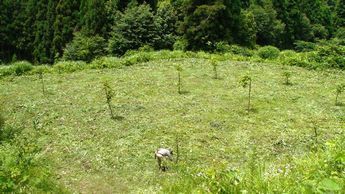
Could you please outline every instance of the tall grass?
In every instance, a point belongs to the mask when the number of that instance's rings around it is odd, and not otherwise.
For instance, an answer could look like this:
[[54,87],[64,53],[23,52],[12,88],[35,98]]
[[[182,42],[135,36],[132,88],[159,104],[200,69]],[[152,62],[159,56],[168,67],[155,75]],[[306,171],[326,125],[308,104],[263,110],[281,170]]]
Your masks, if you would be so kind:
[[311,152],[307,155],[301,158],[283,162],[278,164],[266,164],[258,159],[254,150],[250,158],[244,168],[236,168],[229,166],[223,162],[215,162],[213,166],[205,168],[189,167],[181,165],[176,169],[177,177],[173,182],[162,182],[163,189],[163,193],[343,193],[345,190],[345,138],[340,136],[337,140],[326,142],[325,148],[316,152]]

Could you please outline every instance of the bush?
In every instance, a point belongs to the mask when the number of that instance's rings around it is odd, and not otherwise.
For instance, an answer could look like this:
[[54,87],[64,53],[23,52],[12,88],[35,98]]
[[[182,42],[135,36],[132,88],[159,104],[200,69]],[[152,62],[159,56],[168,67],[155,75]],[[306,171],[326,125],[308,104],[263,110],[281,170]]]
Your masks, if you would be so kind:
[[309,56],[309,60],[313,62],[319,63],[322,67],[327,68],[332,68],[345,69],[345,57],[344,59],[345,53],[345,46],[335,45],[325,45],[323,46],[318,46],[315,53],[310,53]]
[[185,39],[180,39],[176,40],[173,46],[174,51],[175,50],[182,51],[186,51],[188,46],[188,41]]
[[[0,188],[1,192],[8,193],[63,193],[67,191],[59,187],[49,165],[49,163],[42,153],[43,143],[39,140],[42,139],[40,133],[35,130],[23,130],[20,134],[16,134],[11,141],[0,144]],[[11,128],[13,132],[18,130]]]
[[4,66],[6,67],[1,67],[0,70],[0,76],[7,76],[14,75],[14,70],[8,66]]
[[279,58],[281,59],[285,59],[293,57],[297,55],[297,53],[295,51],[291,50],[284,50],[280,52]]
[[236,45],[232,45],[231,44],[230,49],[229,51],[234,54],[244,56],[249,57],[254,55],[253,51],[245,47],[243,47]]
[[0,144],[4,142],[6,142],[10,141],[15,138],[15,136],[21,133],[22,129],[18,128],[14,128],[9,126],[4,126],[3,124],[2,128],[0,125]]
[[294,44],[295,46],[295,50],[299,52],[306,52],[315,50],[316,46],[316,44],[311,42],[300,41],[296,41]]
[[98,58],[93,61],[92,62],[89,66],[92,69],[96,69],[113,68],[120,68],[122,66],[121,61],[121,59],[116,57],[100,57],[102,58]]
[[111,37],[109,40],[108,49],[110,53],[114,54],[119,56],[125,54],[129,50],[135,50],[145,45],[154,45],[154,41],[157,37],[157,27],[154,18],[154,16],[149,5],[145,4],[143,5],[135,6],[131,6],[123,13],[119,13],[117,20],[115,24],[111,33]]
[[341,39],[345,39],[345,27],[341,27],[336,31],[335,36],[335,37]]
[[32,70],[33,68],[32,64],[26,61],[19,61],[21,62],[16,62],[12,64],[11,68],[15,74],[15,75],[20,76]]
[[216,43],[215,44],[215,51],[218,52],[222,53],[229,52],[231,48],[229,44],[223,41],[221,41]]
[[267,161],[258,160],[255,153],[251,155],[246,164],[243,168],[235,168],[224,161],[216,161],[214,164],[207,167],[199,167],[195,165],[192,167],[186,167],[186,165],[180,165],[177,169],[176,177],[173,180],[169,179],[162,179],[162,189],[163,193],[292,193],[343,193],[344,189],[345,181],[343,173],[345,160],[345,151],[344,137],[341,137],[336,140],[330,141],[325,144],[325,148],[315,153],[311,153],[306,156],[292,160],[281,161],[281,163],[267,165]]
[[145,46],[140,47],[138,50],[142,52],[150,52],[154,51],[154,48],[152,46],[148,45],[143,45]]
[[84,68],[86,65],[86,63],[82,61],[62,61],[60,62],[59,62],[53,66],[54,70],[55,70],[59,73],[71,73],[80,70],[84,69]]
[[106,54],[105,47],[105,40],[101,37],[97,35],[95,36],[90,37],[82,34],[83,33],[75,33],[72,42],[71,42],[67,44],[63,54],[63,60],[79,60],[89,62],[93,59],[98,56],[101,56]]
[[259,48],[258,53],[259,56],[263,59],[276,59],[279,55],[280,54],[280,50],[277,48],[273,46],[267,46]]

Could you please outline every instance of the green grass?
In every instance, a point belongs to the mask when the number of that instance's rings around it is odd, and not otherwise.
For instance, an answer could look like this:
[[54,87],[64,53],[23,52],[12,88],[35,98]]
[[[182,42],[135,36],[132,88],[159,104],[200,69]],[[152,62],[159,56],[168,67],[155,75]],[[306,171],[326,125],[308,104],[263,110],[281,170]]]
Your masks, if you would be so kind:
[[[180,140],[180,156],[181,166],[188,168],[207,168],[220,162],[228,167],[239,169],[244,168],[250,161],[252,150],[256,150],[256,160],[267,166],[278,166],[291,160],[306,157],[311,151],[313,146],[314,128],[318,128],[319,134],[318,140],[321,150],[325,143],[339,136],[344,136],[345,106],[335,106],[335,91],[337,83],[345,83],[344,71],[312,71],[296,67],[289,67],[260,63],[224,61],[219,62],[217,69],[219,79],[213,79],[214,71],[209,60],[191,58],[187,59],[158,60],[127,67],[123,66],[116,69],[89,70],[77,71],[72,73],[48,74],[44,75],[46,95],[42,94],[41,83],[37,75],[26,75],[18,77],[5,77],[0,80],[1,97],[5,103],[4,110],[8,124],[20,127],[32,126],[32,121],[37,119],[39,123],[47,132],[47,143],[44,153],[53,163],[53,169],[58,175],[60,183],[72,192],[103,193],[122,192],[149,193],[160,191],[162,185],[175,180],[180,171],[175,166],[166,173],[159,172],[153,153],[159,146],[175,148],[176,135]],[[112,120],[109,115],[102,83],[104,79],[108,80],[115,93],[112,102],[115,115],[124,118],[121,120]],[[246,110],[247,102],[247,89],[242,88],[239,83],[243,75],[250,75],[252,79],[252,111],[248,114]],[[184,67],[181,74],[183,94],[178,94],[176,64]],[[282,74],[286,71],[291,72],[290,85],[284,85],[285,79]],[[345,103],[344,95],[339,97],[339,101]]]

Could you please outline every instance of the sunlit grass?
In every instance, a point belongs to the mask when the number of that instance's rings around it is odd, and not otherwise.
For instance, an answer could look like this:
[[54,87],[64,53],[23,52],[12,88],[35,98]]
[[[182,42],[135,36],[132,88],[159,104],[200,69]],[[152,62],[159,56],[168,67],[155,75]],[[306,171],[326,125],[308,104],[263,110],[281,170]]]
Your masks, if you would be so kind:
[[[34,118],[49,132],[49,143],[44,154],[54,161],[54,169],[59,175],[59,181],[73,192],[150,192],[159,190],[160,181],[174,179],[174,168],[167,173],[160,173],[153,155],[155,149],[161,146],[174,148],[176,136],[180,138],[180,160],[183,165],[200,168],[209,166],[216,162],[221,162],[230,167],[241,167],[247,164],[254,146],[256,150],[258,161],[264,161],[271,164],[303,156],[311,151],[315,126],[319,131],[319,141],[321,148],[326,141],[344,134],[345,106],[334,106],[336,85],[345,82],[344,72],[311,71],[301,68],[256,63],[224,61],[217,64],[217,79],[213,79],[214,71],[210,61],[194,58],[181,60],[159,60],[116,69],[88,70],[58,74],[45,74],[45,95],[42,94],[42,85],[37,75],[16,77],[7,77],[0,80],[1,95],[6,103],[4,108],[9,124],[16,126],[31,126]],[[112,98],[114,115],[124,118],[120,120],[111,120],[104,96],[102,80],[107,79],[115,94]],[[252,80],[251,114],[247,113],[247,91],[242,88],[238,81],[245,75],[250,75]],[[177,65],[181,65],[183,69],[181,73],[183,94],[177,92]],[[290,85],[286,85],[282,74],[287,71],[291,72]],[[345,96],[339,96],[339,102],[345,103]]]

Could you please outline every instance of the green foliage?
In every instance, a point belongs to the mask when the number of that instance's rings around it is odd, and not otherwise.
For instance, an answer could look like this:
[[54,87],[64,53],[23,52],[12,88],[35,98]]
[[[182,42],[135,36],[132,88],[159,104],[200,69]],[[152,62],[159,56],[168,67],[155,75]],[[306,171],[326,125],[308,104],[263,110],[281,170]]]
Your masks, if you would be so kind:
[[[60,193],[65,191],[59,187],[55,179],[54,175],[50,169],[49,163],[42,153],[43,144],[40,140],[41,134],[34,130],[18,130],[14,128],[9,128],[10,132],[6,134],[8,136],[1,136],[1,138],[11,138],[11,141],[7,142],[1,142],[0,149],[0,189],[2,192],[17,193],[38,193],[55,192]],[[13,131],[18,132],[13,135]]]
[[259,56],[263,59],[275,59],[279,57],[280,51],[278,48],[271,46],[267,46],[259,48],[258,53]]
[[343,39],[345,40],[345,27],[341,27],[336,31],[335,36],[336,38]]
[[80,70],[84,69],[85,66],[86,68],[86,63],[82,61],[61,61],[54,65],[53,68],[56,72],[61,73],[71,73]]
[[246,75],[242,77],[240,81],[240,85],[244,88],[248,87],[248,100],[247,111],[250,112],[251,108],[251,98],[252,82],[252,78],[250,76]]
[[[10,77],[1,79],[0,90],[9,101],[5,107],[7,123],[19,126],[31,126],[31,115],[39,116],[41,123],[34,126],[45,127],[47,135],[38,141],[47,141],[41,153],[33,154],[35,158],[47,156],[54,160],[50,170],[60,175],[58,182],[64,184],[73,192],[147,193],[162,192],[201,193],[222,191],[226,193],[255,192],[279,193],[323,191],[333,183],[320,184],[325,179],[329,179],[342,188],[343,183],[341,151],[334,155],[320,156],[322,152],[328,149],[327,142],[339,135],[344,115],[342,107],[331,107],[330,103],[335,96],[335,83],[343,83],[345,79],[341,71],[311,71],[301,68],[286,66],[284,71],[296,72],[295,77],[299,84],[293,85],[289,89],[275,81],[282,79],[280,61],[273,60],[268,63],[257,63],[258,58],[252,57],[253,61],[239,62],[233,59],[248,59],[230,54],[212,54],[204,52],[188,53],[178,51],[136,52],[117,60],[124,60],[144,53],[152,62],[118,69],[92,70],[79,71],[72,74],[45,74],[45,79],[51,92],[48,98],[43,98],[39,90],[40,84],[36,74],[12,79]],[[175,142],[175,130],[179,130],[180,154],[178,165],[172,164],[167,173],[161,174],[154,167],[153,151],[160,145],[173,146]],[[248,90],[237,87],[236,80],[249,71],[255,79],[255,105],[258,109],[255,115],[245,116],[240,104],[245,103]],[[103,88],[99,81],[101,76],[107,77],[114,91],[118,91],[112,100],[114,112],[129,115],[124,121],[115,123],[110,119]],[[206,79],[212,66],[206,66],[210,59],[222,60],[222,73],[229,76],[223,76],[222,80]],[[183,68],[183,82],[188,83],[189,94],[181,95],[177,94],[177,72],[174,68],[179,63]],[[318,125],[319,152],[310,152],[310,145],[313,141],[310,123]],[[117,58],[104,57],[100,64],[116,62]],[[251,149],[255,144],[257,152],[254,158],[250,156]],[[294,53],[298,58],[306,53]],[[234,140],[229,147],[228,139]],[[82,68],[89,68],[88,63]],[[314,154],[320,154],[317,158]]]
[[181,91],[182,84],[181,77],[181,73],[183,70],[182,66],[181,65],[177,65],[176,68],[178,75],[178,80],[177,84],[178,88],[178,93],[181,94],[182,94],[182,89]]
[[339,95],[341,95],[345,90],[345,84],[339,84],[341,85],[337,85],[336,90],[336,98],[335,105],[336,105],[340,104],[338,103],[338,99]]
[[231,45],[229,51],[230,52],[236,55],[239,55],[249,57],[254,55],[254,51],[249,49],[245,47],[243,47],[236,45]]
[[[179,29],[180,33],[184,34],[184,38],[188,41],[188,48],[194,50],[213,50],[214,48],[213,43],[225,40],[228,41],[231,39],[230,34],[228,23],[230,21],[235,21],[227,10],[227,8],[234,8],[232,7],[228,7],[221,1],[217,1],[213,3],[208,4],[199,2],[192,2],[191,0],[189,9],[187,14]],[[235,12],[230,14],[238,14],[239,9]]]
[[254,5],[254,4],[250,6],[249,10],[253,13],[257,30],[256,38],[257,37],[256,43],[260,45],[273,45],[280,46],[280,44],[281,36],[285,28],[285,24],[281,22],[281,21],[277,19],[277,14],[272,5],[271,1],[263,1],[264,5]]
[[306,52],[315,50],[316,46],[316,44],[311,42],[300,41],[296,41],[294,44],[295,46],[295,50],[299,52]]
[[90,63],[89,66],[92,69],[96,69],[113,68],[120,68],[122,67],[121,60],[120,58],[114,57],[99,57],[101,58],[97,58]]
[[16,76],[20,76],[32,70],[33,68],[32,64],[26,61],[19,61],[21,62],[16,62],[13,64],[12,64],[11,68],[14,73]]
[[221,161],[214,162],[214,164],[205,168],[189,167],[183,166],[177,169],[178,177],[169,182],[163,182],[163,192],[168,193],[174,192],[185,193],[255,193],[259,192],[272,193],[287,193],[292,191],[299,193],[326,193],[324,192],[337,193],[342,192],[344,188],[344,176],[342,172],[344,165],[345,158],[343,137],[336,140],[327,142],[325,150],[320,151],[316,153],[311,153],[301,158],[291,161],[285,161],[281,164],[276,164],[268,167],[261,164],[258,158],[250,159],[245,168],[234,168]]
[[320,46],[317,48],[317,52],[310,60],[314,61],[317,63],[322,64],[319,66],[322,66],[324,68],[332,68],[345,69],[345,58],[342,56],[345,56],[345,46],[337,45],[323,45],[325,46]]
[[177,39],[174,44],[173,47],[174,50],[185,51],[187,50],[188,45],[188,41],[186,39],[180,38],[181,39]]
[[114,91],[110,85],[108,81],[104,80],[106,81],[103,81],[103,88],[106,100],[106,103],[108,106],[111,119],[115,119],[115,117],[113,111],[111,102],[113,97],[114,97],[115,94]]
[[4,127],[5,125],[5,118],[4,118],[2,113],[0,108],[0,130],[1,132]]
[[120,13],[111,34],[111,38],[109,40],[108,49],[110,53],[117,55],[123,55],[126,51],[131,50],[135,50],[141,47],[146,45],[153,46],[156,44],[155,42],[159,37],[157,33],[157,26],[154,15],[151,10],[150,5],[145,5],[133,6],[126,9],[124,13]]
[[211,64],[213,68],[214,75],[214,79],[218,79],[218,73],[217,69],[218,65],[218,62],[214,60],[213,61],[212,59]]
[[168,5],[158,8],[158,9],[155,15],[154,19],[156,31],[156,36],[153,41],[153,46],[154,44],[155,49],[172,49],[177,39],[177,33],[176,24],[178,19],[177,14],[175,9],[172,5],[168,4]]
[[325,26],[323,26],[320,24],[316,24],[312,26],[312,31],[314,39],[318,40],[321,39],[327,39],[329,37],[329,33]]
[[71,42],[67,44],[65,49],[64,50],[63,59],[66,60],[80,60],[88,62],[91,62],[91,60],[98,56],[101,56],[105,54],[105,41],[102,37],[95,35],[97,36],[88,36],[84,35],[81,33],[75,33],[72,42]]
[[283,74],[283,75],[285,79],[285,85],[290,85],[291,84],[290,79],[290,78],[292,75],[292,73],[288,71],[284,71]]
[[250,11],[242,11],[240,17],[240,25],[238,34],[238,38],[240,39],[239,43],[242,45],[247,46],[252,48],[255,46],[257,37],[256,38],[257,30],[257,26],[255,21],[254,14]]

